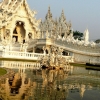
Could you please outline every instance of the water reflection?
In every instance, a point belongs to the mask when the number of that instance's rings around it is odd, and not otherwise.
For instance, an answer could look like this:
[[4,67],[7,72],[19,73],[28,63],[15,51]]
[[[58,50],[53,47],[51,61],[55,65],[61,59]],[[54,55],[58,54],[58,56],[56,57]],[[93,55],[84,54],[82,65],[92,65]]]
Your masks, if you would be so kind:
[[[99,71],[89,70],[84,69],[86,68],[79,67],[67,66],[66,68],[62,69],[42,69],[37,65],[39,64],[35,64],[28,62],[27,61],[24,65],[24,62],[13,62],[3,61],[1,65],[3,66],[8,65],[5,67],[11,68],[9,67],[14,68],[15,72],[16,72],[15,75],[11,76],[8,78],[1,80],[0,81],[0,100],[14,100],[12,99],[19,100],[100,100],[100,96],[99,98],[100,92],[100,73]],[[27,67],[27,66],[31,66],[32,67]],[[11,64],[12,66],[12,67],[10,66]]]
[[10,76],[10,77],[0,81],[0,96],[2,99],[0,100],[11,100],[15,99],[16,100],[25,100],[23,99],[28,100],[29,95],[27,98],[27,93],[28,93],[30,89],[29,89],[31,85],[30,79],[28,78],[27,78],[25,73],[21,73],[17,72],[17,74],[16,72],[14,76]]

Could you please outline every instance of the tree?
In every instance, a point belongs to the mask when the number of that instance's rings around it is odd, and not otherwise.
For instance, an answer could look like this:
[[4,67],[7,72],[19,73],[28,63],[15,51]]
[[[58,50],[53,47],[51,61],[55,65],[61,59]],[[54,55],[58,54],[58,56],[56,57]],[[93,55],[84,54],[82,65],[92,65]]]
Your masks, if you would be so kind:
[[84,34],[80,32],[76,30],[76,31],[73,32],[73,35],[76,40],[78,37],[78,40],[82,40],[83,35]]
[[100,43],[100,39],[97,39],[96,41],[95,39],[95,43]]

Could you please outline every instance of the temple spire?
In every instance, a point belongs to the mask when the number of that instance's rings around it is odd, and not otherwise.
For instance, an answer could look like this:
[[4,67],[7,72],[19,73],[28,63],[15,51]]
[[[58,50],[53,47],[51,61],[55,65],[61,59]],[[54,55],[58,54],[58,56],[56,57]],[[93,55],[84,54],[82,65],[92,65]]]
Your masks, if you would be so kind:
[[66,20],[66,18],[64,14],[64,10],[62,10],[61,15],[59,19],[60,20],[64,20],[62,21]]
[[62,16],[64,16],[64,10],[62,8]]
[[50,12],[50,5],[48,8],[48,12]]
[[50,9],[50,5],[48,8],[48,11],[46,15],[46,19],[51,19],[52,18],[52,14]]

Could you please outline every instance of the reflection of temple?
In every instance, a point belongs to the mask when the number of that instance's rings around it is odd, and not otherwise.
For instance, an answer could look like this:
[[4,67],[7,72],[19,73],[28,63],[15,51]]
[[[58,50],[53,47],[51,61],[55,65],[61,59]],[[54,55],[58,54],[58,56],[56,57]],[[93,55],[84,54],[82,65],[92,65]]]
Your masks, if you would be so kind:
[[[86,72],[85,75],[80,75],[79,73],[75,74],[75,72],[73,71],[75,71],[73,67],[71,68],[69,70],[69,68],[65,70],[61,69],[62,70],[51,70],[47,69],[43,70],[35,70],[34,68],[33,72],[33,76],[34,86],[36,86],[35,89],[34,93],[35,93],[37,99],[44,99],[48,97],[48,100],[63,100],[70,99],[72,96],[73,100],[74,100],[73,95],[78,95],[76,96],[80,99],[76,99],[75,97],[75,100],[80,100],[87,96],[87,91],[89,91],[93,89],[95,85],[96,87],[99,81],[100,83],[99,76],[98,79],[93,79],[93,76],[91,79],[90,76],[86,76],[85,78]],[[100,84],[97,88],[97,89],[100,88]],[[98,82],[95,81],[98,80]],[[87,72],[88,74],[88,71]]]
[[27,79],[25,73],[18,73],[20,72],[16,73],[13,77],[12,75],[11,77],[4,80],[0,81],[0,96],[2,99],[3,100],[28,100],[28,99],[30,95],[30,89],[29,88],[31,85],[30,79]]
[[[73,95],[78,94],[78,97],[79,99],[84,98],[86,90],[92,90],[93,88],[93,86],[98,86],[96,85],[100,82],[99,77],[96,79],[92,77],[91,78],[87,76],[83,75],[82,76],[78,74],[75,73],[76,69],[72,66],[67,66],[66,68],[62,69],[39,69],[35,68],[31,69],[18,68],[18,70],[14,77],[6,78],[8,79],[0,81],[0,96],[6,100],[9,98],[9,100],[15,99],[16,100],[28,100],[29,97],[29,100],[42,100],[40,99],[46,100],[44,99],[48,98],[48,100],[55,100],[56,97],[56,100],[62,100],[62,97],[64,100],[68,98],[68,99]],[[87,72],[88,74],[88,71]]]
[[[33,72],[35,76],[34,75],[34,80],[36,80],[38,81],[36,81],[34,82],[36,87],[34,87],[39,89],[40,90],[35,91],[35,94],[37,99],[42,98],[42,99],[48,97],[48,100],[50,100],[56,98],[58,100],[62,99],[63,97],[63,100],[64,100],[69,97],[69,95],[73,94],[74,93],[79,93],[80,97],[83,98],[86,88],[87,86],[89,90],[89,86],[82,83],[81,84],[81,80],[78,84],[77,82],[75,83],[71,82],[73,81],[70,82],[70,78],[67,82],[67,79],[70,73],[72,72],[73,68],[69,70],[68,69],[64,70],[60,69],[62,70],[48,70],[48,69],[40,71],[34,69]],[[42,86],[41,85],[41,81],[40,83],[38,80],[41,79],[41,73],[42,75]],[[40,95],[37,94],[39,93]],[[41,89],[40,87],[40,86],[41,86]]]
[[1,66],[0,67],[5,67],[13,69],[18,69],[22,71],[20,72],[25,72],[25,69],[40,69],[40,67],[41,67],[39,62],[25,62],[11,61],[1,61]]

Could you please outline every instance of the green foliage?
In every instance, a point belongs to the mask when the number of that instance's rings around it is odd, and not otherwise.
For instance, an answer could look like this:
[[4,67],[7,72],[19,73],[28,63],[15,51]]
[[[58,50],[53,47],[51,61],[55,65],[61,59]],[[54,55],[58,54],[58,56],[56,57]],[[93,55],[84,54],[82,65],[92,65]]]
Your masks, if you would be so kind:
[[100,39],[97,39],[96,41],[95,39],[95,43],[100,43]]
[[78,37],[78,40],[82,40],[83,35],[84,34],[78,31],[74,31],[73,34],[74,38],[77,39]]

